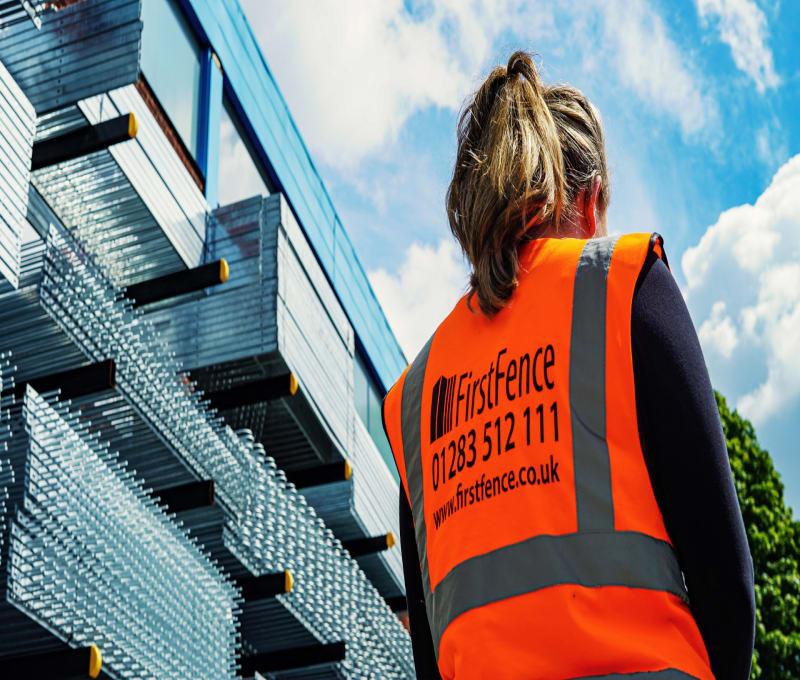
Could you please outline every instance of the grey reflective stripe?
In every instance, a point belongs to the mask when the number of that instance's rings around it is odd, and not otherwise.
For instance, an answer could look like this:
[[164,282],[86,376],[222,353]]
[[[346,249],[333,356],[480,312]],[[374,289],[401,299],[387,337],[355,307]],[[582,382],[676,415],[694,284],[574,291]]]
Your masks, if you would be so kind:
[[422,582],[426,600],[426,609],[432,630],[432,615],[433,609],[427,557],[427,546],[423,496],[423,475],[421,457],[421,415],[422,395],[425,372],[428,356],[433,337],[431,337],[407,370],[401,396],[401,432],[407,484],[414,521],[416,541],[422,574]]
[[610,674],[598,676],[581,676],[570,680],[700,680],[694,676],[673,668],[663,670],[622,674]]
[[616,531],[608,533],[577,533],[561,535],[541,535],[468,559],[454,567],[437,586],[433,594],[435,626],[432,630],[436,646],[448,625],[458,616],[474,608],[555,585],[570,584],[587,587],[620,586],[669,592],[683,599],[687,599],[680,568],[671,546],[666,542],[638,532]]
[[614,520],[609,453],[606,438],[606,400],[605,371],[607,274],[616,239],[607,237],[587,241],[580,256],[575,274],[570,348],[569,387],[577,524],[579,532],[609,532],[614,530]]

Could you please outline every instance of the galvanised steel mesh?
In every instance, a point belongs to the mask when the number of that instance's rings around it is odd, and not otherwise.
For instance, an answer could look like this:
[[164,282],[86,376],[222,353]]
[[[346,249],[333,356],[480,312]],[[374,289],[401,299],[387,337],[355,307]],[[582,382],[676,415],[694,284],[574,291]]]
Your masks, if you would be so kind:
[[[90,251],[103,254],[103,266],[117,284],[124,285],[201,262],[207,204],[201,187],[184,165],[151,109],[145,74],[141,74],[142,0],[61,1],[35,3],[53,11],[43,11],[40,31],[28,21],[0,31],[0,58],[38,113],[36,141],[125,114],[134,114],[138,129],[136,138],[109,148],[34,170],[31,180],[56,213]],[[0,0],[0,22],[4,8],[15,3]]]
[[32,182],[54,211],[87,250],[97,256],[105,274],[119,287],[201,263],[207,204],[202,193],[178,158],[164,133],[135,86],[131,85],[81,101],[76,105],[53,111],[39,117],[36,130],[37,140],[48,138],[76,126],[100,123],[128,113],[135,115],[138,130],[135,138],[99,151],[36,170],[32,174]]
[[0,61],[0,276],[4,276],[15,288],[18,283],[20,248],[20,231],[26,212],[35,121],[34,109],[4,65]]
[[[353,464],[353,480],[302,491],[305,496],[341,540],[399,532],[396,508],[399,488],[355,409],[353,391],[355,346],[353,330],[284,197],[276,193],[264,199],[254,198],[217,209],[209,219],[207,246],[213,257],[225,257],[231,267],[230,281],[201,296],[187,296],[152,306],[146,313],[181,363],[206,390],[236,390],[240,384],[291,370],[301,386],[296,395],[225,410],[224,415],[233,426],[251,429],[256,439],[265,443],[280,466],[288,472],[345,457]],[[385,596],[402,594],[401,552],[396,548],[359,561]],[[313,426],[297,426],[310,420]]]
[[[37,111],[50,111],[110,89],[135,82],[139,74],[139,59],[142,27],[140,0],[82,0],[78,2],[24,2],[46,10],[39,13],[40,28],[30,22],[19,22],[0,31],[0,57],[28,96]],[[4,0],[0,7],[10,3]]]
[[[352,425],[354,434],[348,458],[353,467],[353,475],[350,481],[304,488],[301,492],[336,535],[343,540],[357,538],[363,535],[377,535],[392,531],[395,537],[399,536],[398,518],[396,509],[398,488],[381,458],[371,437],[358,415],[353,413]],[[402,558],[399,548],[357,557],[357,561],[373,583],[384,596],[393,596],[403,594],[403,590],[398,587],[398,581],[402,584]]]
[[112,286],[82,247],[61,225],[53,224],[46,244],[32,244],[24,253],[21,289],[0,295],[0,324],[4,325],[3,347],[13,351],[20,381],[113,357],[116,363],[116,389],[81,404],[97,422],[106,420],[111,445],[155,488],[199,478],[215,479],[219,499],[235,513],[243,501],[245,490],[238,477],[239,459],[246,452],[234,433],[206,411],[199,396],[160,344],[157,337],[117,289]]
[[14,480],[13,472],[9,460],[5,458],[0,458],[0,570],[3,569],[4,546],[6,539],[9,517],[8,519],[9,507],[9,490]]
[[72,413],[66,403],[44,398],[28,385],[24,399],[15,403],[9,454],[21,485],[10,531],[9,561],[3,577],[8,605],[0,606],[0,627],[12,623],[17,613],[9,610],[9,604],[31,616],[73,646],[96,644],[102,649],[105,670],[112,676],[130,678],[229,678],[236,674],[238,590],[157,504],[116,455],[91,432],[91,424]]
[[[184,377],[147,319],[131,307],[64,227],[53,223],[46,243],[25,249],[23,287],[0,297],[0,322],[7,321],[4,342],[14,348],[20,379],[70,367],[89,360],[115,359],[117,367],[116,390],[80,403],[82,417],[93,423],[95,436],[110,442],[113,448],[126,448],[123,457],[150,485],[176,477],[175,468],[192,469],[198,478],[214,479],[216,491],[229,511],[224,522],[224,543],[255,576],[288,568],[295,576],[295,590],[276,599],[317,641],[345,641],[348,655],[338,671],[349,677],[396,678],[414,677],[410,641],[406,632],[377,591],[310,506],[252,437],[239,436],[207,410],[193,384]],[[146,455],[136,455],[145,428],[156,434],[161,447],[145,445]],[[280,637],[281,631],[270,627],[274,618],[263,618],[263,637]]]
[[346,659],[339,664],[339,671],[349,678],[414,678],[410,641],[406,631],[362,571],[312,508],[276,466],[274,460],[266,456],[260,444],[255,444],[248,472],[251,488],[251,502],[237,524],[226,531],[226,539],[232,552],[242,556],[255,572],[264,573],[288,568],[295,577],[295,587],[289,594],[279,596],[286,606],[325,642],[346,641]]
[[301,669],[294,669],[264,674],[256,674],[253,680],[345,680],[349,677],[343,669],[338,666],[332,666],[330,664],[326,665],[313,666]]

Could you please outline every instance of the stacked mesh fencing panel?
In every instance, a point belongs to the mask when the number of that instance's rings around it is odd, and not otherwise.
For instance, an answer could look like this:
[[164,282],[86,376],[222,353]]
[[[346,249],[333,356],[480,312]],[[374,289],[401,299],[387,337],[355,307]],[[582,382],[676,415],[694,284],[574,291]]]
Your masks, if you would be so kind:
[[[313,509],[276,466],[274,460],[262,454],[252,457],[248,476],[252,489],[251,502],[235,526],[226,534],[230,548],[249,562],[254,571],[266,573],[287,567],[295,575],[295,588],[288,594],[279,596],[286,606],[308,624],[322,642],[346,641],[346,657],[328,677],[337,677],[336,672],[348,678],[413,678],[414,674],[410,641],[407,633],[370,581]],[[253,451],[264,450],[257,443]]]
[[[20,610],[75,647],[94,643],[102,649],[106,673],[118,678],[230,678],[235,675],[238,641],[236,622],[238,590],[157,505],[143,487],[92,430],[92,426],[55,399],[46,400],[29,386],[23,401],[15,403],[9,454],[20,484],[13,495],[17,508],[11,524],[7,568],[2,575],[6,601],[0,610],[4,630],[11,631]],[[23,641],[11,633],[2,635],[3,643],[19,653],[21,646],[35,647],[29,633]]]
[[7,540],[7,532],[10,519],[9,518],[10,505],[9,500],[9,492],[14,480],[13,472],[11,468],[10,461],[6,458],[0,457],[0,571],[4,571],[5,552],[4,548]]
[[26,215],[35,119],[34,109],[4,65],[0,61],[0,276],[4,276],[15,288],[18,283],[20,248],[20,230]]
[[[20,22],[0,32],[0,58],[26,93],[37,112],[41,114],[113,88],[136,82],[139,75],[139,61],[142,26],[140,0],[84,0],[66,4],[55,11],[40,12],[41,24],[39,28],[32,22]],[[57,3],[47,3],[54,11]]]
[[113,357],[116,364],[116,389],[75,402],[97,423],[103,423],[109,444],[156,489],[201,478],[216,480],[219,498],[233,510],[239,506],[245,490],[237,478],[238,458],[244,451],[234,433],[208,414],[193,386],[177,373],[175,364],[137,312],[105,276],[75,239],[60,225],[53,225],[47,243],[35,242],[24,250],[20,290],[0,295],[0,323],[4,324],[4,346],[13,352],[18,382]]
[[[354,350],[354,331],[281,194],[275,194],[265,199],[255,198],[216,210],[208,225],[207,246],[210,259],[225,258],[231,267],[230,281],[207,296],[165,305],[165,313],[153,312],[152,319],[186,369],[193,369],[205,390],[231,389],[249,380],[289,370],[295,373],[301,385],[300,400],[275,400],[270,408],[261,403],[225,415],[233,423],[252,429],[257,440],[262,441],[269,435],[271,453],[287,470],[321,462],[350,449],[352,433],[350,425],[353,388],[352,358]],[[300,427],[290,428],[291,420],[299,420],[311,430],[303,434]]]
[[90,252],[96,253],[101,259],[105,272],[119,287],[200,263],[202,257],[205,216],[208,206],[200,189],[187,172],[135,85],[128,85],[40,116],[37,125],[37,141],[45,140],[73,129],[98,124],[126,114],[134,114],[137,126],[136,138],[79,157],[35,170],[31,181],[62,221]]
[[158,122],[153,95],[141,70],[142,0],[82,0],[78,2],[47,2],[41,17],[41,31],[28,21],[0,31],[0,57],[33,106],[37,115],[36,142],[80,128],[99,124],[121,115],[134,114],[137,132],[133,140],[40,168],[33,172],[33,183],[66,225],[77,233],[86,247],[103,257],[105,269],[120,286],[186,266],[196,266],[202,259],[204,219],[208,207],[201,187],[186,168]]
[[[255,198],[220,208],[209,219],[207,246],[211,258],[225,257],[232,269],[228,284],[209,290],[207,295],[175,299],[149,308],[146,313],[181,363],[206,392],[236,391],[241,385],[289,371],[298,378],[299,393],[221,411],[234,428],[248,428],[290,476],[293,471],[346,458],[354,464],[352,481],[304,489],[303,493],[341,540],[398,532],[396,508],[399,488],[356,412],[353,399],[354,331],[282,194],[273,194],[265,199]],[[400,550],[388,550],[361,561],[384,596],[403,594]]]
[[291,641],[281,639],[287,614],[311,642],[345,641],[347,657],[330,672],[350,677],[413,678],[413,666],[409,636],[377,591],[309,505],[249,434],[235,433],[208,409],[192,381],[188,380],[148,320],[123,297],[88,254],[60,224],[52,224],[46,243],[31,244],[23,250],[21,289],[0,295],[0,320],[7,330],[4,341],[13,350],[20,380],[113,357],[117,367],[115,389],[73,400],[72,407],[97,439],[117,452],[149,487],[158,488],[195,479],[214,479],[217,496],[224,507],[222,542],[252,576],[288,569],[296,576],[293,592],[273,598],[275,605],[262,616],[255,616],[244,636],[267,645],[245,644],[244,654],[290,646]]

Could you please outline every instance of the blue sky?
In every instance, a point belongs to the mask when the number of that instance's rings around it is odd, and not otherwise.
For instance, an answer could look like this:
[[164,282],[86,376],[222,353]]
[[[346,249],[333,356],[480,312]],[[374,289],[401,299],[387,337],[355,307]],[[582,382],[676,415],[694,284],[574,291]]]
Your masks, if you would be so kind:
[[455,127],[460,106],[495,64],[504,63],[515,48],[537,52],[545,81],[567,82],[583,90],[599,109],[605,123],[612,189],[609,225],[612,232],[657,231],[664,236],[673,272],[681,286],[699,332],[713,384],[756,425],[761,443],[770,450],[784,479],[789,504],[800,510],[800,459],[794,431],[800,417],[800,275],[800,156],[800,56],[794,35],[800,23],[800,3],[777,0],[618,0],[585,2],[501,0],[486,2],[394,0],[285,3],[241,0],[261,46],[406,355],[412,356],[464,290],[467,269],[448,231],[443,202],[455,152]]

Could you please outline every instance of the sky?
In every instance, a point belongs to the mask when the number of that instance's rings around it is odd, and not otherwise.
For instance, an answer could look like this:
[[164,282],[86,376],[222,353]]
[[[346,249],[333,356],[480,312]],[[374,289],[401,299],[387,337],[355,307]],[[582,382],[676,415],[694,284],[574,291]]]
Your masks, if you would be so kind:
[[268,0],[240,0],[264,54],[406,356],[411,359],[466,289],[467,267],[448,228],[444,199],[455,155],[455,128],[461,107],[495,65],[504,64],[515,49],[533,51],[545,82],[566,82],[581,89],[602,113],[606,133],[611,189],[609,229],[616,233],[656,231],[663,235],[673,274],[681,287],[699,335],[712,383],[740,413],[754,422],[761,444],[770,451],[786,487],[787,501],[800,516],[800,458],[795,430],[800,423],[800,110],[800,54],[794,33],[800,24],[800,3],[784,0],[542,0],[535,3],[522,0],[380,0],[301,0],[290,3]]

